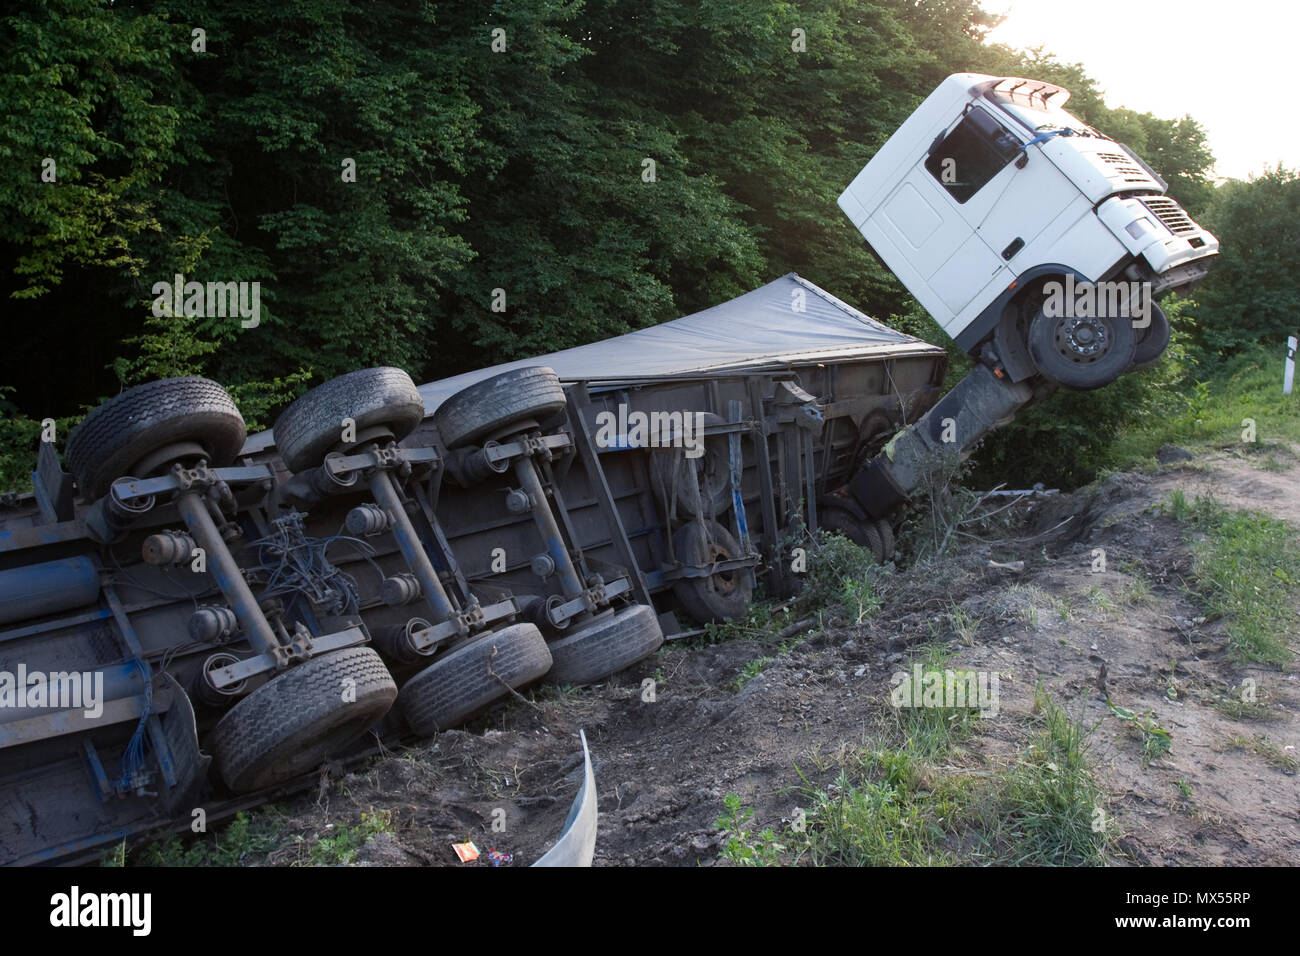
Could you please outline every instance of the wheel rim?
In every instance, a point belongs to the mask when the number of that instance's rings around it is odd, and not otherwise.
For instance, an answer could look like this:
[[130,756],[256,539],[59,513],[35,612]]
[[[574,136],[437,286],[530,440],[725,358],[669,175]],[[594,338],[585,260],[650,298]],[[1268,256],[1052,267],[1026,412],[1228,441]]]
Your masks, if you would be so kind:
[[[725,571],[720,571],[712,575],[710,580],[715,591],[721,595],[726,596],[731,594],[736,590],[738,583],[737,571],[733,569]],[[720,546],[715,543],[710,545],[709,552],[709,560],[710,564],[731,560],[733,556]]]
[[1078,364],[1092,364],[1104,358],[1110,351],[1113,338],[1111,331],[1103,319],[1090,317],[1071,317],[1059,320],[1055,329],[1054,340],[1058,354],[1068,361]]

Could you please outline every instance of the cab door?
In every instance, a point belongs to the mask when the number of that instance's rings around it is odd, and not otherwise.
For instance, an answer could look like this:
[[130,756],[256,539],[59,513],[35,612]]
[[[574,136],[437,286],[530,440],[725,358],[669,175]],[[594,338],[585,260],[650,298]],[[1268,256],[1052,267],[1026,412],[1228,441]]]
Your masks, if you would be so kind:
[[926,189],[933,204],[946,206],[952,221],[955,243],[942,262],[935,263],[928,279],[931,289],[956,316],[1006,267],[1001,247],[993,248],[981,226],[998,205],[1021,171],[1016,162],[1023,157],[1022,141],[981,104],[973,104],[941,138],[937,138],[926,158],[914,168],[911,180],[918,189]]

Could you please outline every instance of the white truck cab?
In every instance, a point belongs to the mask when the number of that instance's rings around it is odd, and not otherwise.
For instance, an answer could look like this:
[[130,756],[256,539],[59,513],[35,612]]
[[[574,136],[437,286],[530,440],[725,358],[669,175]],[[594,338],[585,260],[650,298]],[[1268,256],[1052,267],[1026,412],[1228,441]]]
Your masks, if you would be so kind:
[[[1168,343],[1168,323],[1153,297],[1198,282],[1218,252],[1218,242],[1165,194],[1168,185],[1134,153],[1063,110],[1070,93],[1046,82],[968,73],[949,76],[900,127],[839,197],[839,204],[878,255],[958,345],[1013,382],[1038,377],[1070,388],[1099,388],[1127,370],[1154,362]],[[1117,285],[1142,295],[1140,300],[1113,295]]]

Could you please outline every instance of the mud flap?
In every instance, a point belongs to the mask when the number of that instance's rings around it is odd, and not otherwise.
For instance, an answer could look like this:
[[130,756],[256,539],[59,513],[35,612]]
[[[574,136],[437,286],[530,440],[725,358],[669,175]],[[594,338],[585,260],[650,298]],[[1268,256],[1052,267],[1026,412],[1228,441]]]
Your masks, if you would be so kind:
[[559,839],[533,866],[544,867],[590,867],[593,859],[597,832],[598,815],[596,785],[585,733],[580,730],[584,761],[584,777],[583,782],[572,804]]
[[162,794],[162,801],[169,815],[174,816],[196,808],[212,757],[202,753],[199,746],[195,712],[188,695],[174,678],[165,671],[158,675],[172,690],[173,705],[161,718],[162,735],[167,747],[156,755],[163,768],[165,789]]

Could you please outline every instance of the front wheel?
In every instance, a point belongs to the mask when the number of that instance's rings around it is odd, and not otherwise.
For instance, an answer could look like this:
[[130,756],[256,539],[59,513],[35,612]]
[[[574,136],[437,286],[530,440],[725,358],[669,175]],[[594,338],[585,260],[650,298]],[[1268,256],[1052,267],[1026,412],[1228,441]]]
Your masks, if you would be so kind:
[[1136,337],[1131,318],[1104,316],[1085,317],[1064,315],[1050,316],[1040,307],[1029,324],[1028,346],[1035,365],[1043,376],[1065,387],[1080,390],[1093,390],[1107,385],[1128,369],[1134,358]]
[[860,519],[845,508],[822,506],[823,510],[819,511],[818,522],[821,529],[827,532],[840,534],[854,544],[870,551],[877,562],[882,564],[887,561],[885,542],[881,537],[880,526],[870,519]]

